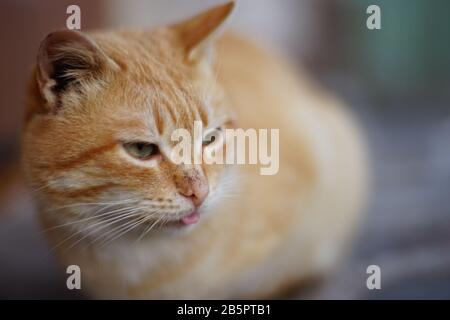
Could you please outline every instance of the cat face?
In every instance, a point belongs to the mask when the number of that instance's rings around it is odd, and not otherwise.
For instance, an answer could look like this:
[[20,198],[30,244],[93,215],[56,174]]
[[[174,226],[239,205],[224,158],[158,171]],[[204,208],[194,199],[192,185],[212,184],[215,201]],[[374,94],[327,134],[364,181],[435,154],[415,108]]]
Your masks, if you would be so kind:
[[178,141],[171,141],[174,130],[184,128],[194,137],[194,121],[201,121],[205,134],[198,143],[204,147],[194,150],[192,157],[204,152],[204,148],[216,148],[220,152],[219,138],[211,143],[211,132],[217,135],[231,125],[232,117],[227,99],[216,79],[209,53],[210,44],[217,29],[231,12],[233,3],[216,8],[175,26],[148,31],[126,31],[86,35],[72,31],[61,31],[50,34],[43,42],[40,48],[23,137],[24,169],[37,195],[39,205],[60,223],[75,229],[81,238],[90,236],[99,241],[108,241],[126,234],[138,234],[142,237],[161,227],[177,229],[195,224],[222,195],[230,175],[225,165],[177,164],[172,161],[171,152]]

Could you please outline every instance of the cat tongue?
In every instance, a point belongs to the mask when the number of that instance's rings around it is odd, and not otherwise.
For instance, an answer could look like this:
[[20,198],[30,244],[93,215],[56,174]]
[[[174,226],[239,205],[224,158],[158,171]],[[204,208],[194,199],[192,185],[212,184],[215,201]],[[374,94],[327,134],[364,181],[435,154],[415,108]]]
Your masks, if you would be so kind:
[[187,225],[194,224],[199,221],[200,216],[199,218],[199,213],[196,211],[195,211],[190,214],[180,219],[182,220],[180,220],[183,224]]

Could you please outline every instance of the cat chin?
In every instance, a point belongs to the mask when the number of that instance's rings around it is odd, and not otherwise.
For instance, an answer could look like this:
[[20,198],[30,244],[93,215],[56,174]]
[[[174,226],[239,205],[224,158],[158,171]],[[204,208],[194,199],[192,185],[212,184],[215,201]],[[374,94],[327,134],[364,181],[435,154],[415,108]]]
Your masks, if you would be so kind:
[[[182,236],[190,233],[191,232],[195,232],[195,230],[198,226],[198,225],[202,223],[201,221],[197,222],[197,223],[189,225],[177,225],[168,225],[155,229],[150,232],[142,239],[143,241],[147,240],[151,241],[153,239],[163,237],[173,237]],[[136,234],[136,237],[139,237],[139,234]]]
[[168,226],[160,229],[156,231],[158,233],[163,236],[182,236],[194,231],[197,227],[200,222],[201,224],[200,220],[198,223],[190,225],[176,226]]

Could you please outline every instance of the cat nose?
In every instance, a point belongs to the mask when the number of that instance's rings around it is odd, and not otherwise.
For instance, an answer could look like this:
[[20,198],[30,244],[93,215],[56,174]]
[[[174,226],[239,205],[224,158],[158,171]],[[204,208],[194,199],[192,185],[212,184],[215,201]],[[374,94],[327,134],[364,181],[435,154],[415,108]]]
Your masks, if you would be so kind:
[[180,194],[186,197],[191,199],[193,203],[196,207],[200,206],[204,201],[209,193],[209,187],[208,182],[206,178],[200,179],[195,179],[188,177],[186,177],[177,183],[178,190]]

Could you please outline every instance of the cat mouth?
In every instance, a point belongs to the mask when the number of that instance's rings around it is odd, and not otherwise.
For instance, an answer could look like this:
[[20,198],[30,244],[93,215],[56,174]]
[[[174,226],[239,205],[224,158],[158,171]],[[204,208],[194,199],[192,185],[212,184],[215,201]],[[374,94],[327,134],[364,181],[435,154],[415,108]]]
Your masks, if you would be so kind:
[[200,219],[200,214],[197,209],[187,214],[176,220],[173,220],[166,225],[170,226],[181,227],[185,226],[192,225],[196,224]]
[[187,215],[183,217],[179,220],[180,223],[184,225],[190,225],[194,224],[198,222],[200,218],[200,215],[198,211],[196,210],[194,210],[194,211]]

